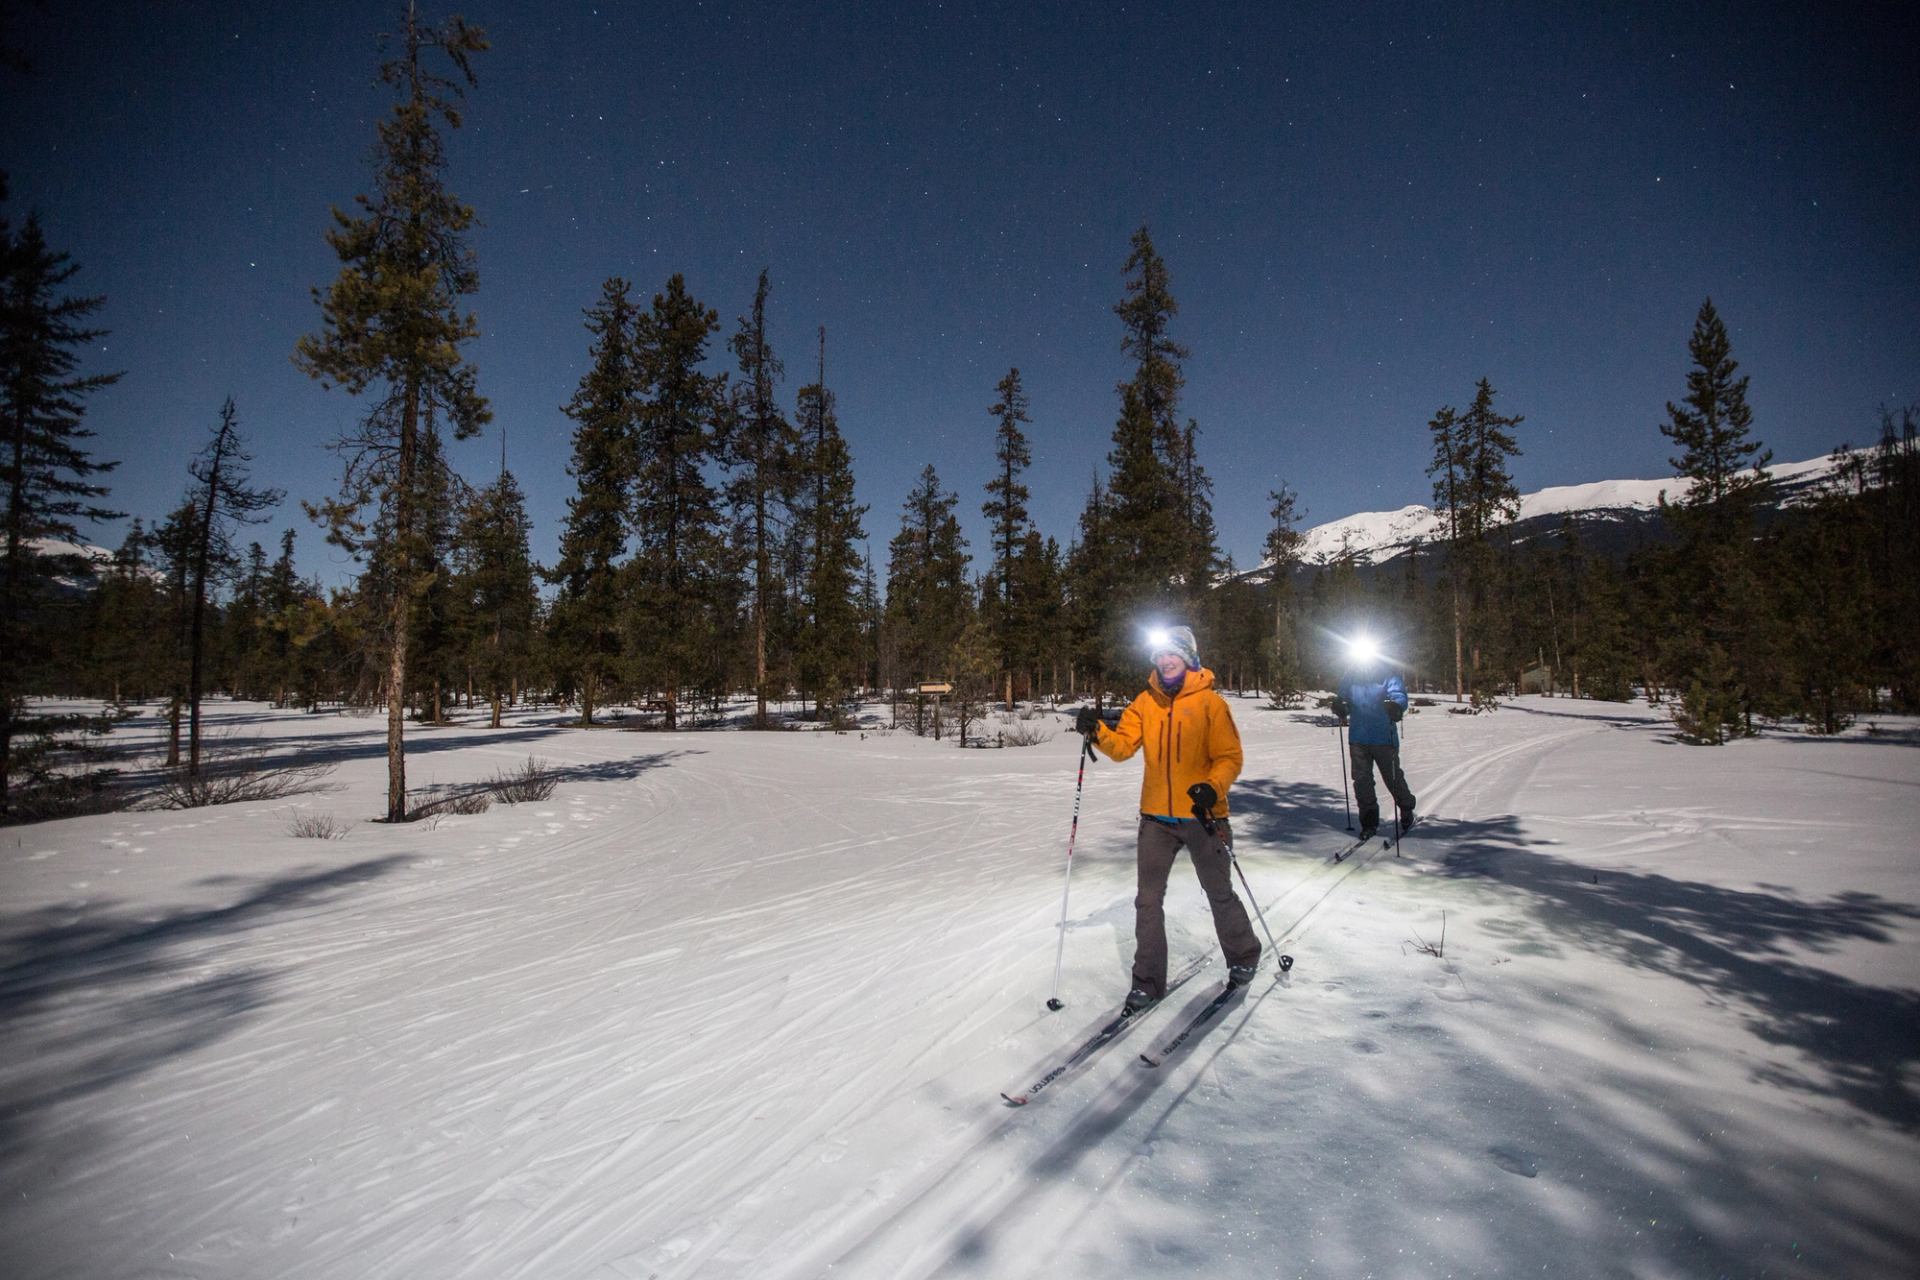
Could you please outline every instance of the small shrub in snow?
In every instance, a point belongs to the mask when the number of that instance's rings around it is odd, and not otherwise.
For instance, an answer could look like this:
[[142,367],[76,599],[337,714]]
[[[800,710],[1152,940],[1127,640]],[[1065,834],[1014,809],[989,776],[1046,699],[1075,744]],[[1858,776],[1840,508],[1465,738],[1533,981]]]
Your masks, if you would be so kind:
[[558,779],[543,761],[530,756],[517,772],[496,774],[490,785],[491,793],[507,804],[543,801],[550,798],[557,786]]
[[1037,721],[1009,716],[1003,713],[999,718],[998,738],[1005,747],[1022,747],[1038,745],[1051,740],[1055,735],[1050,719],[1043,721]]
[[1444,958],[1444,950],[1446,923],[1446,913],[1442,911],[1442,925],[1438,943],[1427,943],[1416,931],[1413,940],[1419,953],[1428,955],[1438,958]]
[[296,838],[337,839],[345,834],[346,826],[331,814],[311,813],[296,814],[288,826],[288,834]]
[[269,764],[264,749],[252,748],[208,754],[196,776],[182,767],[168,771],[153,792],[151,806],[166,809],[185,809],[215,805],[279,799],[320,789],[322,781],[334,767],[297,759],[286,764]]
[[474,815],[487,812],[493,802],[493,792],[488,784],[457,787],[430,787],[426,789],[429,797],[410,807],[406,816],[408,822],[423,821],[428,823],[430,829],[442,818],[449,815]]

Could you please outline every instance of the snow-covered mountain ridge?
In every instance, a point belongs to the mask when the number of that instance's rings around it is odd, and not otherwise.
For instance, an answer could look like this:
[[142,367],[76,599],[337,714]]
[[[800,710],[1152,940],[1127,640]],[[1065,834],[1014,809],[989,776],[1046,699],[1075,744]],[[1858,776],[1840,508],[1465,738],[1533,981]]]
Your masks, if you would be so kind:
[[[1429,506],[1415,504],[1392,511],[1359,513],[1317,525],[1303,532],[1302,564],[1328,564],[1348,557],[1362,564],[1378,564],[1404,553],[1416,540],[1431,543],[1445,536],[1442,518]],[[1522,496],[1516,524],[1571,515],[1582,521],[1639,522],[1658,509],[1663,495],[1675,502],[1688,490],[1691,482],[1670,476],[1652,480],[1622,479],[1549,487]],[[1831,456],[1806,461],[1771,465],[1768,470],[1775,487],[1773,501],[1789,506],[1804,499],[1835,467]]]

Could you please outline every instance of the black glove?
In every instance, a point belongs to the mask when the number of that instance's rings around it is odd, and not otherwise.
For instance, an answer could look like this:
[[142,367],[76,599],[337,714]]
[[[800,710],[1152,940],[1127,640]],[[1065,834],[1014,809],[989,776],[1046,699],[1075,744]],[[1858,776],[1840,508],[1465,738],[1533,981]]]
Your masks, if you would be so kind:
[[1201,815],[1210,815],[1219,798],[1215,789],[1210,783],[1202,781],[1194,784],[1188,788],[1188,795]]
[[1328,704],[1329,708],[1338,719],[1343,723],[1347,720],[1350,709],[1348,701],[1340,695],[1333,695]]
[[1100,714],[1094,707],[1083,707],[1077,713],[1075,719],[1075,731],[1091,738],[1096,736],[1101,720]]
[[1398,723],[1402,718],[1406,709],[1396,700],[1389,698],[1383,698],[1382,703],[1384,712],[1392,722]]

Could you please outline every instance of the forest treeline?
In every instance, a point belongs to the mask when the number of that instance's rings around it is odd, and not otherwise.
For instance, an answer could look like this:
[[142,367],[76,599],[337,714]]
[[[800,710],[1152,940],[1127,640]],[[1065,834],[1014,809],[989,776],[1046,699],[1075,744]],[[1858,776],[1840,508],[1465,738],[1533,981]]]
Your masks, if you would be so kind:
[[[71,289],[78,265],[0,202],[0,412],[5,418],[6,543],[0,579],[0,809],[13,821],[83,806],[106,779],[87,766],[88,742],[111,718],[56,711],[42,695],[167,704],[173,729],[168,765],[192,775],[204,766],[199,704],[210,693],[303,707],[385,707],[388,721],[389,819],[406,817],[404,725],[535,699],[570,706],[587,725],[637,705],[666,730],[701,724],[744,693],[754,727],[843,718],[852,700],[942,680],[965,705],[1132,693],[1140,681],[1142,628],[1188,622],[1224,685],[1288,704],[1331,678],[1341,635],[1379,636],[1416,685],[1481,709],[1521,686],[1615,700],[1639,693],[1667,704],[1685,737],[1713,744],[1789,718],[1830,734],[1871,710],[1920,710],[1919,452],[1914,408],[1882,409],[1877,442],[1839,451],[1830,483],[1813,499],[1779,512],[1726,329],[1710,300],[1701,306],[1659,429],[1673,445],[1674,496],[1654,531],[1630,554],[1595,555],[1571,520],[1555,535],[1518,537],[1511,465],[1525,434],[1486,378],[1423,423],[1441,535],[1379,569],[1345,558],[1301,564],[1301,496],[1285,484],[1270,494],[1263,564],[1242,573],[1218,545],[1200,423],[1183,409],[1186,363],[1170,269],[1144,225],[1132,236],[1113,310],[1124,360],[1108,454],[1066,539],[1038,528],[1028,509],[1033,418],[1019,367],[980,390],[979,442],[995,461],[983,491],[962,498],[928,464],[893,516],[860,505],[820,332],[797,388],[767,336],[775,286],[767,270],[730,326],[676,274],[649,297],[615,276],[583,310],[587,370],[567,400],[572,488],[553,564],[534,562],[525,498],[502,449],[497,475],[459,476],[444,447],[491,424],[481,373],[466,356],[479,268],[464,236],[475,214],[448,189],[444,145],[487,39],[457,17],[434,27],[410,20],[382,78],[393,92],[369,188],[325,233],[341,264],[293,358],[316,381],[362,406],[332,494],[306,496],[305,511],[360,567],[352,584],[327,590],[297,573],[293,529],[270,550],[248,536],[287,496],[252,484],[243,406],[215,406],[174,510],[141,517],[105,566],[66,548],[84,523],[120,518],[84,419],[89,396],[122,376],[80,368],[103,299]],[[977,500],[988,537],[970,548],[956,512]]]

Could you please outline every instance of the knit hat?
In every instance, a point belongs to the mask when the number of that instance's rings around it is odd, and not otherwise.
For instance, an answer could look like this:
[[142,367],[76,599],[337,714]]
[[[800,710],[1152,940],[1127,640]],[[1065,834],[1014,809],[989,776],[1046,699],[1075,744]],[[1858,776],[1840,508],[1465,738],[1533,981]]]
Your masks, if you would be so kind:
[[1156,658],[1163,653],[1174,653],[1181,657],[1189,670],[1200,670],[1197,642],[1192,629],[1183,625],[1164,629],[1151,636],[1149,643],[1149,660]]

